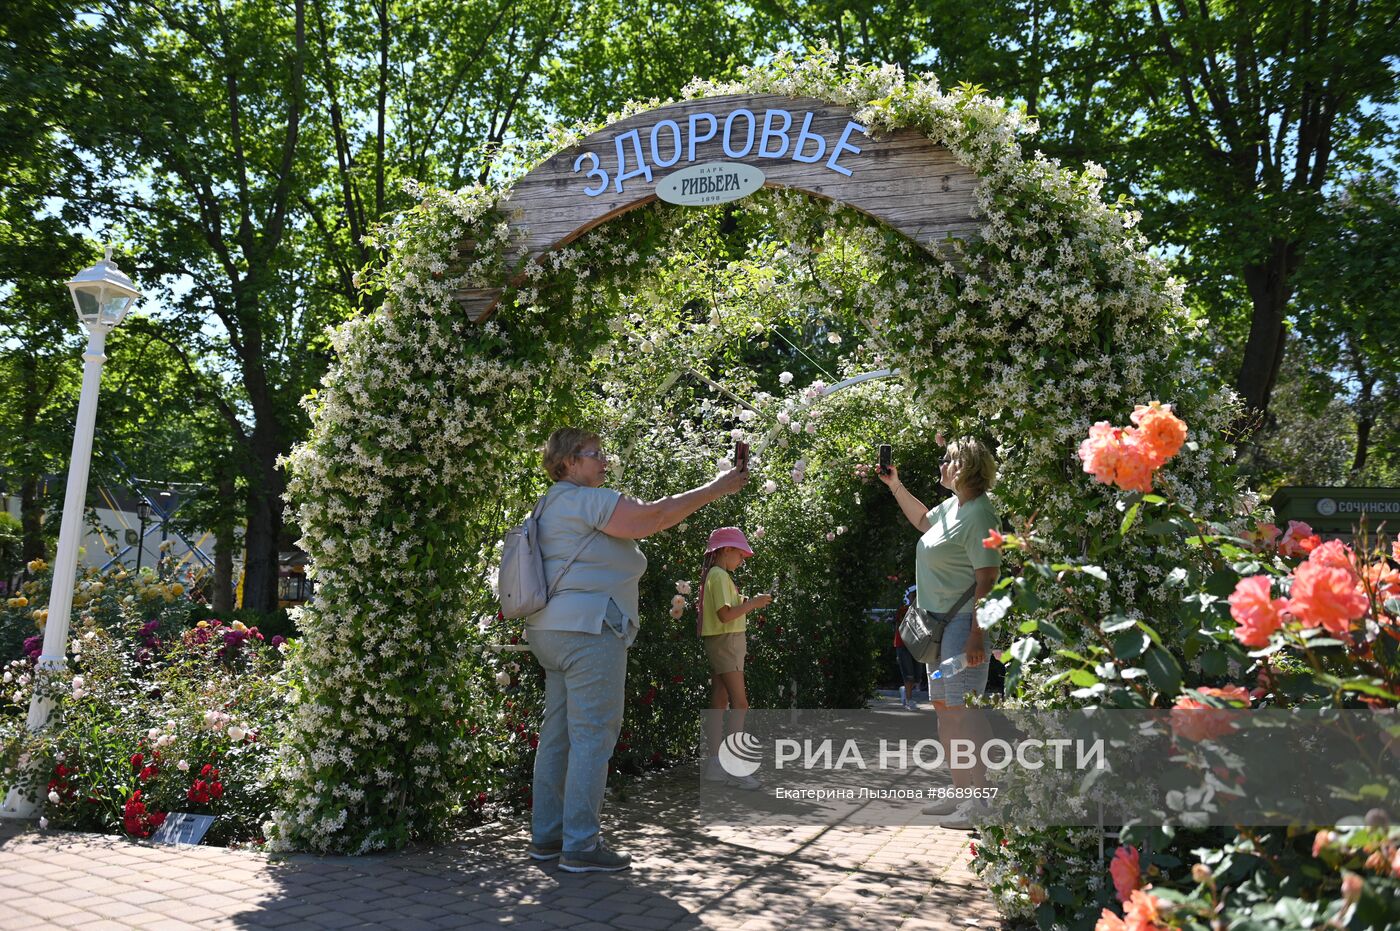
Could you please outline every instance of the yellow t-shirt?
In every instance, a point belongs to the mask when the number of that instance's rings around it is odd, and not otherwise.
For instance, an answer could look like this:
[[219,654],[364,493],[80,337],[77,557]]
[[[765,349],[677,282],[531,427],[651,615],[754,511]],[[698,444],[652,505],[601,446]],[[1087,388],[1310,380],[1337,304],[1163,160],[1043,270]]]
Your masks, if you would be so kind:
[[746,615],[741,615],[731,622],[726,624],[719,619],[717,611],[723,607],[735,607],[742,601],[729,573],[716,565],[708,571],[704,587],[704,600],[702,636],[712,636],[746,630]]

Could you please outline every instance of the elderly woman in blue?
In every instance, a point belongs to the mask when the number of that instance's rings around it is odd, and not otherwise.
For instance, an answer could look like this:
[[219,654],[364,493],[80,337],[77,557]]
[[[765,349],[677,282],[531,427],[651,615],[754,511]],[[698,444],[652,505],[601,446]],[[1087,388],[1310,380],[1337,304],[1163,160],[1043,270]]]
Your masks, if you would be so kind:
[[[979,746],[990,736],[984,717],[966,710],[966,696],[983,692],[989,680],[984,629],[977,623],[976,604],[992,590],[1000,573],[1001,550],[982,545],[992,530],[1000,530],[1000,519],[986,494],[995,484],[997,464],[989,448],[979,439],[967,437],[949,443],[940,465],[940,484],[954,495],[930,509],[904,487],[894,466],[879,477],[889,486],[907,520],[922,534],[916,548],[917,601],[920,608],[947,618],[938,664],[929,664],[930,699],[938,715],[940,739],[946,754],[953,739],[971,740]],[[924,808],[924,813],[953,817],[944,826],[965,826],[977,806],[960,804],[952,798]],[[961,789],[986,786],[985,769],[979,764],[972,769],[953,769],[954,785]],[[966,667],[957,670],[955,660],[961,655]]]
[[602,844],[599,827],[608,766],[623,720],[627,652],[639,628],[638,584],[648,562],[634,541],[676,525],[704,505],[745,486],[750,473],[736,469],[721,474],[707,484],[677,495],[644,504],[603,486],[609,462],[596,433],[564,427],[551,434],[544,452],[544,469],[555,482],[547,492],[537,519],[546,580],[559,580],[545,608],[526,619],[529,644],[546,677],[545,706],[534,766],[531,858],[541,860],[561,859],[561,868],[571,872],[614,871],[629,868],[631,858]]

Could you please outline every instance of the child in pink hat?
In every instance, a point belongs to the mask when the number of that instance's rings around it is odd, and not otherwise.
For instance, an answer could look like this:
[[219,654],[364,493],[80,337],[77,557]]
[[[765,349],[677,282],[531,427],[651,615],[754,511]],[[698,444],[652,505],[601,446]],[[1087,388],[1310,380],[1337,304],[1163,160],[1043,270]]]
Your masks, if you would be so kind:
[[[750,775],[735,778],[725,772],[719,762],[718,752],[725,736],[743,730],[744,716],[748,708],[743,669],[746,652],[746,614],[772,603],[772,595],[760,594],[744,599],[737,590],[730,574],[754,553],[743,532],[737,526],[715,529],[709,536],[701,576],[697,627],[711,665],[713,688],[706,728],[710,756],[704,775],[706,780],[727,782],[748,789],[758,788],[759,782]],[[725,710],[732,712],[726,729],[724,722]]]

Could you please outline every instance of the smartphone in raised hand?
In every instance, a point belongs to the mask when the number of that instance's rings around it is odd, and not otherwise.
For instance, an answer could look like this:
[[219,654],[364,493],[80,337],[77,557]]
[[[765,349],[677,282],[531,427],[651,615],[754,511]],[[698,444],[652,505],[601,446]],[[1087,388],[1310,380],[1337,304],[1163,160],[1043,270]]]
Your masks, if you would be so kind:
[[889,475],[892,463],[892,448],[890,444],[881,444],[879,447],[879,472],[883,475]]
[[736,441],[734,451],[734,458],[735,468],[740,471],[748,471],[749,467],[749,444],[743,441]]

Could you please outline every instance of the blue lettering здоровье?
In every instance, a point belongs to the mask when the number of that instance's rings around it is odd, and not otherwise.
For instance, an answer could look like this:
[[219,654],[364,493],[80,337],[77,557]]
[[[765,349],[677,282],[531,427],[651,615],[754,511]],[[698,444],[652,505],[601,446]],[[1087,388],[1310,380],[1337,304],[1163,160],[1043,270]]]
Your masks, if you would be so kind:
[[[868,127],[848,120],[835,144],[829,146],[826,137],[811,131],[812,112],[793,113],[779,108],[765,110],[761,120],[752,110],[741,107],[729,113],[722,122],[713,112],[691,113],[684,127],[673,119],[663,119],[649,127],[630,130],[613,137],[615,163],[610,174],[597,153],[586,150],[573,161],[572,172],[579,173],[587,169],[584,178],[598,182],[582,188],[587,197],[597,197],[608,189],[610,181],[616,193],[623,193],[626,180],[639,177],[653,182],[652,167],[667,168],[679,163],[683,152],[688,163],[696,162],[698,145],[719,138],[723,153],[730,158],[790,159],[805,164],[819,164],[825,156],[825,168],[850,178],[852,170],[838,161],[844,153],[859,154],[863,149],[850,141],[853,133],[869,134]],[[651,162],[647,160],[641,133],[647,132]],[[791,133],[800,116],[801,122],[794,140]],[[670,149],[669,160],[662,160],[662,149]],[[742,147],[736,146],[735,135]]]

